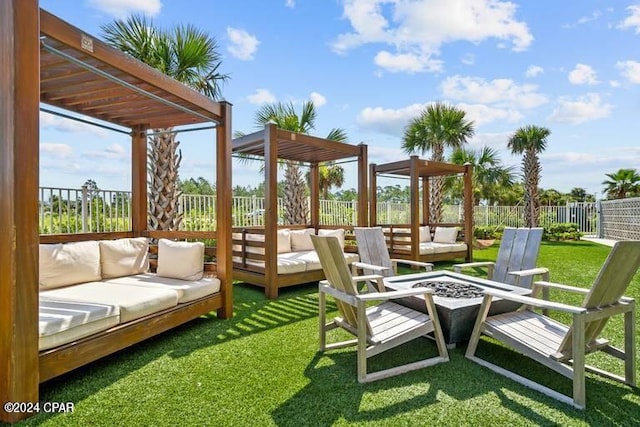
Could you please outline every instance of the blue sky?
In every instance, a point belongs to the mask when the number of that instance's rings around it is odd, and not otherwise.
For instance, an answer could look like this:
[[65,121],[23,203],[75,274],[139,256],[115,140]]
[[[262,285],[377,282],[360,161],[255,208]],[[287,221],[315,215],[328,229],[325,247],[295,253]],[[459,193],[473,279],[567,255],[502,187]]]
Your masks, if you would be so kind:
[[[315,134],[325,136],[332,127],[345,128],[352,143],[368,143],[370,162],[381,163],[407,158],[400,149],[403,127],[432,101],[445,101],[465,110],[476,126],[476,136],[469,141],[469,148],[478,149],[487,144],[499,150],[504,163],[520,169],[520,158],[512,156],[507,149],[508,138],[518,127],[533,124],[551,129],[546,151],[541,156],[543,188],[568,192],[577,186],[601,197],[605,175],[621,168],[640,168],[640,2],[615,0],[531,1],[467,0],[180,0],[82,0],[78,1],[40,0],[40,6],[92,35],[101,36],[100,26],[133,13],[147,13],[159,27],[170,27],[179,23],[191,23],[216,37],[223,60],[222,71],[232,76],[223,89],[224,97],[233,104],[233,130],[255,131],[254,116],[261,103],[278,101],[300,103],[310,99],[316,103],[319,114]],[[91,177],[102,189],[130,189],[130,143],[127,137],[41,113],[41,186],[76,188]],[[214,182],[213,130],[181,134],[182,178],[202,176]],[[234,164],[234,185],[256,185],[260,180],[256,165]],[[346,188],[355,186],[356,174],[353,165],[346,165]]]

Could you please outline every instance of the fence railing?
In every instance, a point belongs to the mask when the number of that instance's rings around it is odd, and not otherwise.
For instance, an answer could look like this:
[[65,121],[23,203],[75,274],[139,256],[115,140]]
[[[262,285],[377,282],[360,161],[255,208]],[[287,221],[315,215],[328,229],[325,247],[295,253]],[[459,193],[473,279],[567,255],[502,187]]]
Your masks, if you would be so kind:
[[[122,231],[130,230],[131,193],[125,191],[57,188],[40,187],[39,225],[41,234],[77,233],[84,232]],[[540,222],[543,226],[558,222],[578,223],[580,231],[588,235],[598,235],[598,214],[595,203],[571,203],[564,206],[541,206]],[[183,215],[182,228],[186,230],[213,230],[216,226],[215,196],[184,194],[179,198],[179,208]],[[523,206],[475,206],[474,211],[475,226],[499,227],[523,225]],[[264,225],[264,199],[259,197],[233,197],[232,202],[232,223],[234,227],[255,226]],[[352,225],[357,223],[358,205],[356,201],[320,200],[320,222],[325,225]],[[627,208],[619,204],[612,205],[607,212],[611,212],[606,231],[613,236],[625,221],[640,228],[640,201]],[[409,223],[409,203],[377,202],[377,219],[380,224]],[[443,221],[447,223],[459,222],[463,217],[463,207],[458,205],[444,205]],[[283,224],[284,200],[278,199],[279,222]],[[606,201],[603,205],[613,202],[621,201]]]

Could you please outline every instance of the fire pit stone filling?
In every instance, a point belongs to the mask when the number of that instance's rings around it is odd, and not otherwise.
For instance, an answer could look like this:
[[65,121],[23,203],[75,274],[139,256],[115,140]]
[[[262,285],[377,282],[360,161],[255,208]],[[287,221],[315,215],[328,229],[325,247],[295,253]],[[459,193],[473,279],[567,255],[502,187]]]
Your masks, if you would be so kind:
[[412,286],[413,288],[424,287],[430,288],[434,290],[434,295],[439,297],[456,298],[476,298],[485,296],[483,290],[474,285],[452,281],[436,280],[430,280],[428,281],[423,281],[416,283]]

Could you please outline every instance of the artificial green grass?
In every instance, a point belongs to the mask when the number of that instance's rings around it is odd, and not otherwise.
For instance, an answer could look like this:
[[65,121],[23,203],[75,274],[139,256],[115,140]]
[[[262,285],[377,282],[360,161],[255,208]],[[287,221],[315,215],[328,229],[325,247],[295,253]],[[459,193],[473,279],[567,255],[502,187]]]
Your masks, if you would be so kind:
[[[41,402],[73,402],[75,411],[70,414],[39,414],[18,425],[83,426],[201,426],[310,426],[355,425],[407,426],[426,425],[484,426],[519,425],[640,425],[640,391],[588,373],[587,379],[587,410],[579,411],[520,385],[464,358],[464,347],[450,350],[450,362],[365,385],[357,383],[355,350],[351,348],[318,354],[317,289],[316,285],[305,285],[283,290],[279,299],[271,301],[264,298],[262,289],[243,285],[235,285],[235,316],[229,320],[217,320],[214,315],[201,318],[42,385]],[[587,242],[555,242],[542,244],[538,265],[550,267],[553,281],[589,288],[610,248]],[[565,393],[570,393],[570,381],[489,340],[483,339],[479,347],[480,355]],[[435,345],[429,340],[419,339],[374,358],[371,367],[378,369],[435,354]],[[616,345],[622,345],[622,319],[613,319],[603,334]],[[605,356],[588,358],[590,363],[622,373],[622,365]],[[498,250],[496,246],[475,252],[475,260],[494,260]],[[640,278],[637,274],[626,295],[640,299]],[[580,298],[552,294],[555,299],[580,304]],[[436,268],[450,268],[451,263],[439,263]]]

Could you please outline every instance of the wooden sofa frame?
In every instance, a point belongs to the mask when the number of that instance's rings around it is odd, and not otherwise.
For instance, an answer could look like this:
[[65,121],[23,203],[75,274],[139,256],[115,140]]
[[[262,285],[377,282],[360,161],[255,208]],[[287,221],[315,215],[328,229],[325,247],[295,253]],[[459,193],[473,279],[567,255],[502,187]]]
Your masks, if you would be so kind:
[[319,184],[320,180],[319,169],[322,163],[352,158],[356,158],[358,165],[358,216],[356,226],[367,226],[367,144],[353,145],[284,130],[271,123],[266,125],[263,130],[234,139],[232,143],[232,152],[247,156],[264,158],[265,198],[264,226],[262,232],[265,236],[265,268],[263,272],[253,270],[234,264],[233,274],[234,280],[242,280],[265,288],[265,295],[269,298],[278,298],[278,288],[313,281],[324,278],[322,273],[311,272],[303,276],[295,274],[278,276],[277,271],[277,252],[276,248],[278,223],[277,184],[278,161],[289,161],[308,165],[310,169],[310,224],[304,227],[316,228],[327,228],[320,224],[320,197]]
[[[0,53],[3,57],[0,81],[0,179],[0,362],[0,402],[39,402],[39,383],[214,310],[222,318],[232,317],[231,251],[231,104],[224,102],[216,102],[119,51],[39,8],[38,0],[9,0],[0,2]],[[67,345],[40,352],[38,332],[38,243],[43,243],[138,236],[197,239],[216,237],[215,272],[221,283],[220,293],[124,324]],[[110,123],[100,126],[131,135],[132,170],[131,231],[124,233],[99,233],[63,236],[39,236],[38,212],[39,204],[39,110],[42,103]],[[147,230],[147,130],[206,123],[213,124],[215,129],[217,204],[217,231],[210,233],[153,232]],[[25,412],[7,412],[0,408],[0,422],[15,422],[34,414]]]
[[[459,165],[423,160],[416,156],[412,156],[407,160],[378,165],[372,163],[369,168],[370,190],[370,197],[369,222],[371,226],[380,226],[391,230],[385,233],[389,245],[390,257],[395,258],[426,262],[431,262],[464,258],[466,262],[471,262],[473,258],[473,211],[472,188],[472,168],[471,164]],[[410,224],[377,224],[377,176],[382,174],[408,177],[410,182]],[[462,174],[464,183],[463,197],[464,209],[464,220],[460,223],[430,223],[430,191],[429,178],[434,177],[452,176]],[[464,251],[458,251],[434,254],[420,254],[419,226],[429,225],[432,234],[437,226],[461,228],[458,235],[464,242],[468,248]],[[410,229],[409,233],[397,230]],[[420,183],[422,183],[422,198],[420,192]],[[404,249],[410,245],[410,250]],[[422,215],[419,214],[422,207]]]

